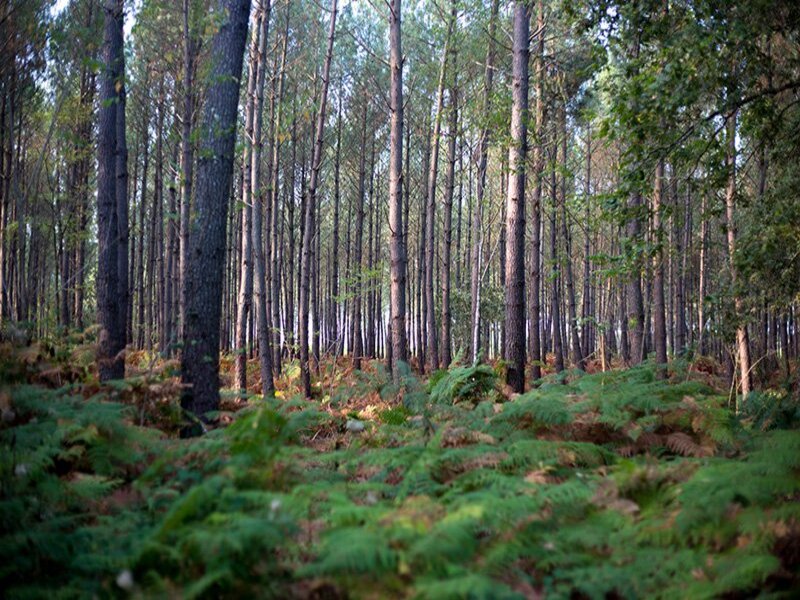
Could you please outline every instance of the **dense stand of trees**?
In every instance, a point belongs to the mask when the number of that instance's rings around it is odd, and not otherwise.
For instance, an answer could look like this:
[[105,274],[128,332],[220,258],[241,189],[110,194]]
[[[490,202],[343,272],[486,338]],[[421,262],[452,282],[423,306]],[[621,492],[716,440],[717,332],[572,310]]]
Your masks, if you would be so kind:
[[[524,391],[547,369],[606,369],[651,358],[664,368],[673,357],[707,355],[722,365],[745,396],[779,369],[787,376],[800,347],[798,149],[800,73],[800,13],[793,2],[760,3],[658,2],[422,0],[386,3],[216,0],[72,0],[57,10],[49,2],[0,0],[0,312],[4,325],[28,323],[30,335],[47,336],[97,323],[101,379],[123,376],[125,347],[181,357],[187,411],[200,415],[219,405],[219,352],[235,354],[235,390],[270,392],[286,363],[298,360],[306,395],[328,359],[344,356],[360,369],[367,359],[384,358],[395,374],[406,367],[428,372],[462,361],[505,359],[510,389]],[[246,360],[258,356],[260,367],[255,381]]]

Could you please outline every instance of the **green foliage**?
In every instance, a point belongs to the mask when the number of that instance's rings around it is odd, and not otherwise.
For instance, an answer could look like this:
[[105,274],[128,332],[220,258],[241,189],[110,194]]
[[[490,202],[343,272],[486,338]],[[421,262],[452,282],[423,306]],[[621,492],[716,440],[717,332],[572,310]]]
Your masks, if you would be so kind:
[[[360,383],[369,392],[416,394],[425,414],[416,418],[405,404],[381,411],[367,433],[353,434],[339,427],[339,421],[307,401],[256,400],[235,415],[234,423],[194,440],[171,439],[131,424],[132,408],[97,397],[87,400],[66,390],[17,385],[10,390],[2,424],[0,578],[6,597],[111,596],[124,591],[146,597],[295,597],[323,585],[333,595],[355,597],[479,598],[572,597],[676,598],[787,592],[797,584],[797,546],[800,541],[800,509],[793,500],[800,491],[800,436],[792,420],[761,416],[770,396],[753,397],[740,420],[732,419],[714,390],[692,379],[658,381],[650,365],[632,370],[543,381],[541,387],[501,405],[493,401],[495,374],[489,367],[460,367],[436,376],[428,395],[410,372],[394,385],[381,372]],[[323,431],[340,436],[335,448],[321,453],[312,444]]]
[[471,366],[458,366],[446,371],[442,370],[433,374],[429,383],[429,391],[432,403],[442,403],[473,402],[481,399],[494,388],[497,378],[495,371],[489,365],[481,364],[476,364]]

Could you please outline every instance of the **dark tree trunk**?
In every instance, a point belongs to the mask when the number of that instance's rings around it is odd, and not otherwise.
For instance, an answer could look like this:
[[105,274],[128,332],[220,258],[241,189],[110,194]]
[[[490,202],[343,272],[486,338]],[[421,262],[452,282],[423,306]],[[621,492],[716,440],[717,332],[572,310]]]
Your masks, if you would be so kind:
[[109,0],[105,5],[104,64],[98,130],[98,257],[97,296],[98,320],[101,328],[98,349],[98,367],[101,381],[123,378],[125,365],[123,353],[126,343],[125,327],[128,301],[127,276],[127,150],[125,140],[125,107],[123,27],[124,13],[122,0]]
[[517,0],[514,7],[513,42],[513,70],[511,130],[512,141],[509,150],[509,168],[508,191],[506,206],[506,234],[507,238],[505,274],[506,286],[506,334],[505,353],[508,363],[507,382],[513,391],[520,393],[524,390],[525,376],[525,286],[524,263],[525,223],[525,167],[527,144],[528,80],[529,45],[529,11],[525,2]]
[[236,119],[250,5],[250,0],[219,0],[214,4],[221,20],[220,26],[212,41],[209,82],[201,124],[201,138],[195,187],[196,193],[194,217],[191,225],[185,291],[186,309],[183,327],[182,382],[187,386],[180,401],[183,409],[201,418],[209,411],[216,410],[219,404],[219,345],[223,271],[225,255],[227,214],[233,171]]

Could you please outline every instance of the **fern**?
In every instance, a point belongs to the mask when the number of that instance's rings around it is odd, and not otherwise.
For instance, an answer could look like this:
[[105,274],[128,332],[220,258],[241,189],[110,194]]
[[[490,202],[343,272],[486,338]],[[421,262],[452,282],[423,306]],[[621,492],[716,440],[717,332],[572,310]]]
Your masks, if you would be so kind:
[[432,376],[429,385],[431,403],[439,403],[473,402],[480,399],[487,394],[495,387],[497,375],[489,365],[477,364],[472,366],[455,367],[447,371],[439,371]]

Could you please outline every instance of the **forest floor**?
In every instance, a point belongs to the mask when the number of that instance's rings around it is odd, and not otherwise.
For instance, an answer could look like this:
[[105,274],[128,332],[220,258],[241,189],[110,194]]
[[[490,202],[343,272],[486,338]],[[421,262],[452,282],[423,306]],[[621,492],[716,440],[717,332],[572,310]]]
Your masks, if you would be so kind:
[[[0,585],[6,597],[126,597],[425,598],[618,598],[797,597],[800,581],[800,404],[790,391],[755,392],[736,415],[728,407],[728,393],[707,362],[674,361],[667,381],[659,381],[652,366],[587,374],[576,371],[548,375],[536,389],[517,397],[503,389],[498,366],[455,367],[422,381],[409,371],[395,384],[377,361],[358,373],[344,361],[324,362],[313,402],[300,398],[297,363],[285,364],[275,399],[224,397],[216,428],[196,440],[180,440],[177,364],[139,352],[128,355],[128,379],[103,386],[97,384],[91,339],[78,334],[57,343],[0,344]],[[223,381],[230,381],[231,360],[224,359]]]

